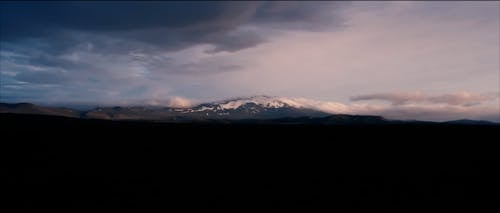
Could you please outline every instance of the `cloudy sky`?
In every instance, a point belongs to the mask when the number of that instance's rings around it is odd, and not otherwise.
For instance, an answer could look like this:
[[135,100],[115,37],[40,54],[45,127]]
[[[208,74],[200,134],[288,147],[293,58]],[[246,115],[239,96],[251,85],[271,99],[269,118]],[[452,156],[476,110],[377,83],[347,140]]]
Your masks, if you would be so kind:
[[414,1],[406,2],[385,1],[381,2],[342,1],[336,2],[219,2],[90,2],[0,2],[0,102],[28,102],[53,105],[83,104],[106,105],[144,104],[151,105],[176,105],[256,95],[291,97],[323,107],[325,111],[384,115],[391,118],[437,120],[466,118],[475,119],[500,120],[500,61],[500,2],[491,1],[433,2]]

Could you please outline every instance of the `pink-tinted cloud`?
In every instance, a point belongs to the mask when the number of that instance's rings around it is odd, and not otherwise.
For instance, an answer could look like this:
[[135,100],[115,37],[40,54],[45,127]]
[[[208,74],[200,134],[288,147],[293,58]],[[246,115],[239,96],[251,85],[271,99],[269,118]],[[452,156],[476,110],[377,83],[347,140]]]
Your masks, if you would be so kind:
[[378,100],[387,101],[396,106],[401,105],[421,103],[436,104],[444,104],[456,106],[471,106],[494,100],[495,98],[495,94],[477,94],[465,92],[458,93],[438,95],[425,95],[421,93],[384,93],[370,94],[351,97],[350,100],[353,101]]

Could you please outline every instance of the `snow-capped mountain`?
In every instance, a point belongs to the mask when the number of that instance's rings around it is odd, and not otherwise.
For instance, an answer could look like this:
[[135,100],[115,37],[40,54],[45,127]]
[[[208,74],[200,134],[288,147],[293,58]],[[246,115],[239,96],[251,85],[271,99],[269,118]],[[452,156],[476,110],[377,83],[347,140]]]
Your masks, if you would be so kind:
[[329,115],[327,113],[304,107],[291,99],[279,97],[261,96],[253,96],[246,98],[239,98],[216,102],[201,104],[192,108],[186,109],[179,111],[183,114],[188,114],[197,117],[206,118],[237,119],[263,119],[289,117],[319,117]]
[[246,98],[239,98],[222,101],[198,105],[194,110],[199,110],[203,111],[208,110],[232,110],[237,109],[247,104],[253,104],[257,105],[261,107],[270,108],[292,107],[296,107],[285,98],[265,96],[253,96]]

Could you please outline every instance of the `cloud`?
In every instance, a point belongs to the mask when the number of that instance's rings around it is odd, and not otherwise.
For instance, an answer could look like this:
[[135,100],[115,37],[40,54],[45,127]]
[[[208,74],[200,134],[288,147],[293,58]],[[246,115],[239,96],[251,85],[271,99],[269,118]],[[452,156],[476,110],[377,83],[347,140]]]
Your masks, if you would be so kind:
[[[230,3],[226,4],[222,2],[201,2],[197,3],[187,2],[122,2],[118,3],[108,2],[67,2],[21,3],[17,2],[15,3],[2,3],[2,12],[6,28],[14,27],[16,23],[21,24],[17,26],[23,32],[31,31],[32,34],[25,34],[25,36],[36,36],[36,30],[52,30],[56,28],[69,28],[77,30],[98,31],[124,31],[137,29],[158,28],[191,28],[202,27],[210,22],[212,26],[205,28],[208,30],[221,30],[232,27],[231,22],[239,21],[235,14],[245,14],[244,11],[251,10],[255,7],[255,3],[242,3],[237,7]],[[23,36],[20,32],[15,32],[19,36]],[[8,36],[14,32],[6,32]],[[229,20],[229,17],[234,18]]]
[[354,105],[351,109],[351,113],[357,114],[380,115],[388,119],[409,120],[438,121],[445,121],[463,119],[488,120],[491,121],[500,122],[500,112],[498,107],[492,106],[476,106],[472,107],[441,105],[415,105],[411,106],[401,105],[394,106],[372,105]]
[[381,93],[379,94],[374,94],[355,96],[350,98],[351,101],[375,100],[382,100],[391,102],[394,105],[400,105],[405,104],[411,101],[412,102],[421,102],[425,100],[425,98],[422,94],[418,93],[396,93],[398,94],[390,93]]
[[324,29],[340,28],[344,27],[344,23],[345,19],[338,13],[344,8],[352,4],[349,2],[321,2],[321,3],[309,1],[272,1],[263,3],[256,11],[254,18],[255,22],[263,24],[274,28],[283,29],[298,29],[310,31],[320,31]]
[[14,78],[19,81],[24,82],[36,84],[59,84],[68,80],[66,73],[65,73],[59,70],[52,70],[48,71],[43,71],[27,72],[23,72],[16,74]]
[[475,94],[464,92],[460,93],[454,94],[447,94],[438,96],[428,97],[428,101],[432,103],[443,103],[451,105],[455,105],[470,106],[481,104],[484,102],[490,101],[495,99],[499,97],[497,93],[497,97],[493,94]]
[[435,96],[424,95],[418,92],[416,93],[384,93],[372,94],[356,96],[350,98],[351,101],[379,100],[391,102],[393,106],[394,105],[402,105],[418,103],[442,104],[453,105],[466,106],[471,106],[481,104],[485,102],[491,101],[499,97],[492,94],[476,94],[465,92],[450,94],[437,95]]
[[106,103],[106,105],[111,106],[150,106],[161,107],[182,108],[186,108],[191,107],[197,103],[197,101],[183,97],[179,96],[169,96],[168,93],[161,93],[161,96],[158,92],[156,95],[148,99],[138,99],[118,100],[114,102]]
[[[486,120],[500,122],[500,109],[498,106],[490,105],[483,103],[472,105],[463,104],[463,101],[458,101],[458,104],[450,104],[442,105],[442,100],[435,102],[423,102],[407,104],[386,105],[380,104],[347,104],[338,102],[326,101],[321,101],[303,98],[280,98],[281,101],[295,107],[300,107],[313,109],[328,113],[337,114],[377,115],[382,116],[388,119],[405,120],[441,121],[464,119]],[[475,96],[469,93],[456,93],[461,95],[451,95],[451,97],[478,97],[480,95]],[[439,95],[432,97],[450,97],[449,94]],[[453,98],[451,103],[455,103],[456,100]],[[494,95],[491,93],[484,96]],[[399,101],[401,96],[397,96]]]
[[428,95],[417,92],[415,93],[383,93],[355,96],[351,98],[351,101],[358,101],[377,100],[388,101],[392,105],[368,104],[354,104],[350,106],[351,112],[355,113],[372,114],[382,115],[388,118],[405,120],[410,119],[436,121],[442,121],[460,119],[477,119],[495,121],[500,122],[500,107],[494,103],[499,101],[500,93],[496,92],[481,93],[461,92],[448,94],[432,95]]
[[342,103],[327,101],[320,101],[304,98],[286,98],[282,97],[284,98],[279,98],[279,100],[291,106],[295,107],[313,109],[329,113],[336,114],[349,113],[352,111],[351,110],[348,105],[342,104]]
[[191,100],[181,97],[177,96],[173,96],[175,97],[171,97],[167,102],[167,106],[169,107],[180,108],[185,108],[189,107],[193,105],[193,103]]
[[214,48],[205,52],[209,53],[214,53],[226,51],[229,52],[235,52],[239,50],[257,46],[259,44],[265,42],[265,39],[260,35],[250,30],[245,31],[237,31],[233,33],[228,33],[227,37],[217,37],[212,39],[213,43],[215,43]]
[[[61,51],[83,40],[93,39],[96,48],[104,50],[125,48],[136,43],[166,50],[178,50],[201,44],[210,44],[215,46],[213,52],[224,51],[233,52],[255,46],[265,41],[262,35],[250,30],[240,30],[246,26],[262,26],[267,23],[274,23],[285,28],[300,27],[305,28],[323,19],[323,23],[319,28],[337,23],[327,19],[330,11],[322,8],[334,3],[330,3],[270,2],[119,2],[46,2],[42,3],[34,2],[2,2],[0,13],[2,30],[1,34],[3,42],[25,42],[30,39],[50,41],[50,48]],[[114,38],[114,44],[102,40],[108,40]]]

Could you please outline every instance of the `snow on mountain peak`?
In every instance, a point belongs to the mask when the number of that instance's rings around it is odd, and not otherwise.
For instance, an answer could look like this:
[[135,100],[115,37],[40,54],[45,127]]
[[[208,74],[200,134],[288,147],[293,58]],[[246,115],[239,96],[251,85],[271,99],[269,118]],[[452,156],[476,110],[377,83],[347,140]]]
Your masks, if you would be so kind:
[[305,108],[312,109],[328,113],[346,113],[349,111],[346,105],[334,102],[330,102],[318,101],[302,98],[272,97],[274,96],[253,96],[245,98],[238,98],[222,101],[210,103],[209,105],[202,105],[198,106],[196,110],[191,111],[222,110],[232,110],[237,109],[242,106],[246,104],[252,103],[266,108],[279,108],[286,107],[301,108]]
[[262,106],[262,107],[271,108],[278,108],[292,106],[278,97],[262,96],[253,96],[251,97],[245,98],[241,98],[224,101],[216,103],[220,108],[224,110],[229,109],[236,109],[243,105],[250,103],[251,103]]

